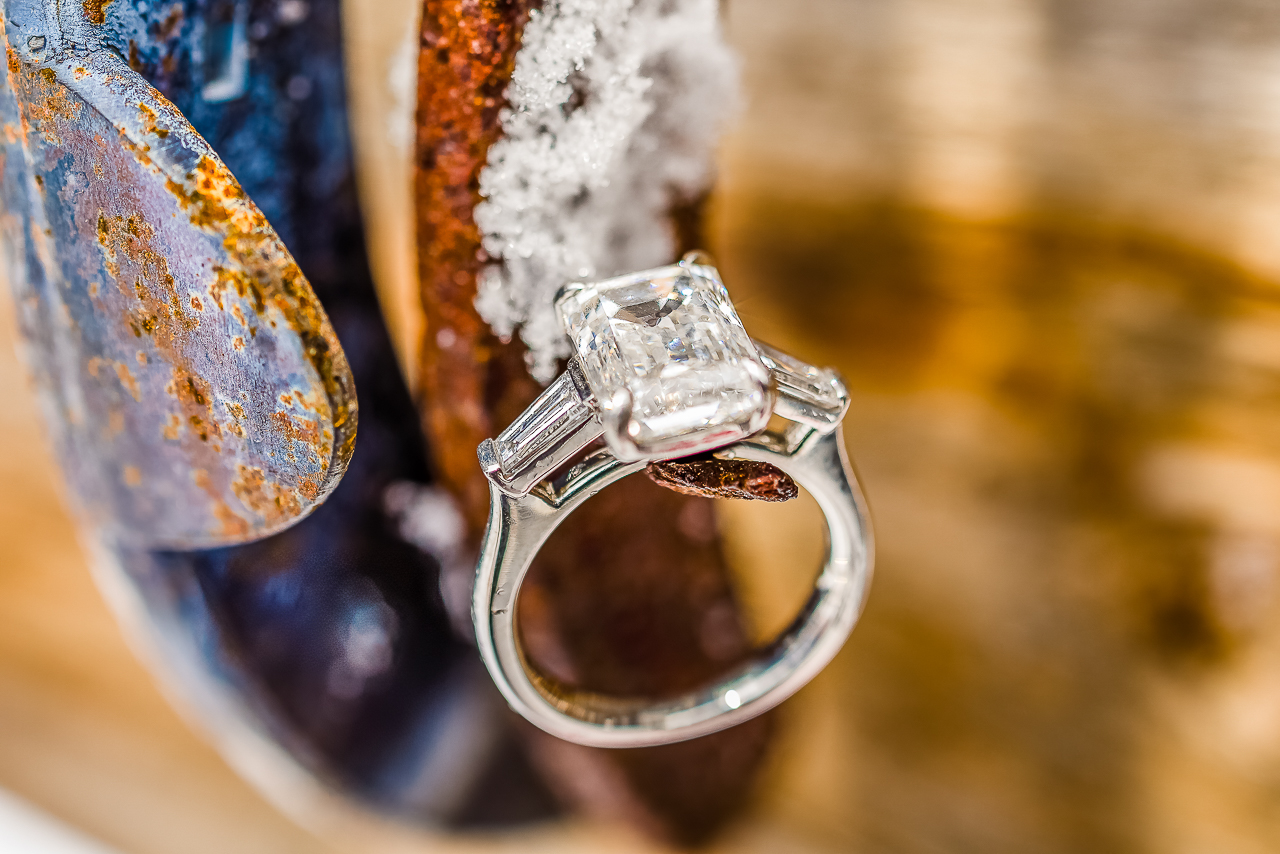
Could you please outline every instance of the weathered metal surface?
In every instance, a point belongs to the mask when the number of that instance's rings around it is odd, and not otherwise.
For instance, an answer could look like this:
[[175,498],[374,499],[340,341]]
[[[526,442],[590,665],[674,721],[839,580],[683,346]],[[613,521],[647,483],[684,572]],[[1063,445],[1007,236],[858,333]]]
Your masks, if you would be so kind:
[[521,32],[535,0],[484,0],[471,4],[429,0],[424,3],[419,70],[416,185],[419,271],[428,332],[421,351],[421,378],[424,419],[440,474],[460,500],[475,537],[482,531],[488,514],[488,487],[475,462],[475,449],[482,440],[497,435],[540,391],[524,369],[522,346],[517,342],[500,342],[474,310],[476,279],[486,260],[472,212],[479,201],[479,175],[490,147],[501,135],[500,111],[506,103],[503,94],[510,79]]
[[[419,68],[416,187],[419,259],[426,328],[421,355],[421,407],[437,472],[465,510],[472,549],[477,546],[488,512],[488,485],[475,459],[475,448],[514,420],[541,390],[525,371],[523,344],[498,340],[474,310],[477,274],[487,261],[472,214],[479,200],[478,179],[490,146],[501,135],[500,114],[530,2],[425,0]],[[534,666],[566,683],[598,690],[663,694],[706,681],[747,653],[747,643],[708,504],[633,478],[615,486],[576,513],[546,549],[525,583],[519,617],[526,650]],[[582,811],[625,819],[657,836],[684,842],[705,840],[743,805],[770,738],[770,717],[713,736],[663,748],[611,751],[583,748],[531,732],[540,767],[563,799]],[[694,231],[695,216],[685,210],[677,217],[684,235]]]
[[150,24],[129,4],[58,4],[50,0],[9,0],[3,6],[8,85],[0,96],[4,160],[4,241],[31,367],[44,394],[52,431],[77,504],[90,526],[138,546],[198,547],[246,541],[283,529],[311,512],[337,484],[353,450],[356,422],[355,388],[344,355],[321,306],[284,244],[217,155],[179,111],[115,53],[125,41],[135,65],[145,66],[144,51],[162,69],[165,65],[164,29],[181,23],[180,5]]

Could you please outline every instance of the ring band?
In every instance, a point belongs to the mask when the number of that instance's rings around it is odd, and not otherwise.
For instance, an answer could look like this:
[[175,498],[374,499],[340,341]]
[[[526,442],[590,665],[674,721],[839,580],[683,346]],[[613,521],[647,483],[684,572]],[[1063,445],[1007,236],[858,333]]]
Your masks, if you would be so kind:
[[607,697],[565,689],[531,672],[517,641],[516,603],[522,582],[539,548],[569,513],[604,488],[646,467],[644,462],[621,462],[605,448],[588,457],[558,482],[517,499],[491,484],[491,516],[477,577],[473,607],[480,654],[510,706],[539,728],[566,740],[595,747],[637,747],[673,743],[718,731],[757,716],[787,699],[828,664],[843,645],[862,611],[871,577],[872,557],[871,535],[861,494],[851,473],[838,433],[805,428],[799,438],[768,432],[717,453],[721,457],[770,462],[794,478],[816,499],[827,520],[829,544],[827,559],[804,611],[791,627],[766,650],[713,686],[662,702]]
[[[826,518],[828,546],[826,560],[803,612],[777,640],[712,685],[669,699],[607,696],[558,684],[532,670],[519,644],[516,607],[521,585],[539,549],[570,513],[601,490],[645,468],[652,459],[673,457],[645,451],[616,434],[644,435],[628,425],[631,406],[622,404],[623,415],[608,411],[582,362],[584,351],[523,415],[496,439],[481,444],[478,454],[490,482],[491,510],[479,560],[473,598],[473,617],[480,654],[503,696],[514,710],[548,733],[586,746],[622,748],[661,745],[703,736],[748,720],[783,702],[821,671],[840,650],[862,612],[872,575],[873,541],[866,506],[838,430],[848,405],[847,393],[835,374],[808,366],[755,341],[748,343],[766,374],[767,414],[778,416],[773,425],[710,451],[717,458],[766,462],[785,472],[814,497]],[[557,470],[603,434],[607,443],[564,471]],[[683,275],[666,268],[632,276],[636,279]],[[738,416],[742,423],[758,423],[757,413]]]

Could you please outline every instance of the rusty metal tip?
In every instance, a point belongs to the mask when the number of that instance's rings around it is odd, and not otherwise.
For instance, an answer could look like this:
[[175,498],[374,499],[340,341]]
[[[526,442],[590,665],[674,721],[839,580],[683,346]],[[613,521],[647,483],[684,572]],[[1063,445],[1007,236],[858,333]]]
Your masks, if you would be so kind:
[[646,469],[647,476],[656,483],[679,493],[703,497],[780,502],[791,500],[799,496],[799,487],[790,476],[769,463],[746,460],[728,460],[705,456],[651,463]]

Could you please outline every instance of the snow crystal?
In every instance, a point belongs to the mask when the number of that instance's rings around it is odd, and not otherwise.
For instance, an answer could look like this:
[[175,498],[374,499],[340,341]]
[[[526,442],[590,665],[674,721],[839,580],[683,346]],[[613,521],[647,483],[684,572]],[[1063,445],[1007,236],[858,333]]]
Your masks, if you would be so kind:
[[482,202],[474,212],[488,255],[497,261],[482,273],[476,306],[497,334],[506,337],[519,328],[534,376],[545,382],[554,375],[557,360],[570,354],[552,306],[553,294],[568,281],[604,277],[671,262],[675,249],[668,213],[674,203],[698,196],[711,182],[711,156],[722,127],[737,104],[738,68],[719,27],[718,0],[550,0],[530,17],[507,94],[510,107],[503,115],[504,138],[491,148],[481,179]]

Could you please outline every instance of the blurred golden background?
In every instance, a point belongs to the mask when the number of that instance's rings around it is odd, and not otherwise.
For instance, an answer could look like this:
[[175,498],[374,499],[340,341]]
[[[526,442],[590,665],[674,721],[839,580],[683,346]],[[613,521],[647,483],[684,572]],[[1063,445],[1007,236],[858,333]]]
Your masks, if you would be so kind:
[[[854,395],[845,433],[876,516],[879,559],[869,610],[836,663],[783,710],[783,730],[751,811],[714,847],[741,852],[1132,852],[1250,854],[1280,850],[1280,302],[1280,60],[1280,10],[1261,0],[728,0],[728,31],[742,58],[748,99],[722,154],[711,244],[752,334],[845,373]],[[445,841],[334,806],[303,831],[258,796],[177,716],[127,647],[95,588],[57,495],[58,481],[13,349],[11,307],[3,305],[0,523],[0,785],[124,852],[653,851],[623,829],[577,823],[498,838]],[[350,3],[351,87],[364,129],[358,135],[365,203],[385,300],[403,343],[414,336],[403,284],[409,208],[389,121],[397,114],[394,49],[409,4]],[[722,513],[746,601],[763,634],[796,609],[820,546],[815,518],[801,507],[730,505]]]

